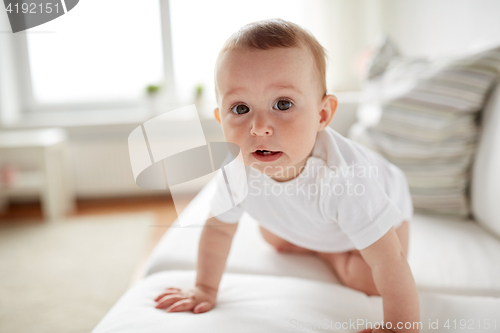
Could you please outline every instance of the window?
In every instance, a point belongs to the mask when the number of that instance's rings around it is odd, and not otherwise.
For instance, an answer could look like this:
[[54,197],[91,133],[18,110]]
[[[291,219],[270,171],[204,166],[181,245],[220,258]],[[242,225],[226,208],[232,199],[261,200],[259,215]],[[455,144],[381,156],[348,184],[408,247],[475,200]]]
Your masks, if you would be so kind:
[[307,9],[305,0],[262,0],[244,1],[222,0],[144,0],[140,1],[126,0],[86,0],[79,2],[75,8],[59,18],[32,29],[19,36],[22,44],[20,52],[24,108],[29,111],[63,111],[101,109],[137,108],[144,98],[146,85],[167,82],[166,90],[170,93],[168,103],[175,106],[184,106],[194,102],[196,87],[202,84],[204,93],[201,115],[211,115],[216,103],[213,82],[213,72],[216,58],[223,43],[230,35],[242,26],[253,21],[277,17],[292,21],[307,28]]
[[156,84],[164,79],[160,8],[159,0],[87,0],[79,2],[75,8],[59,18],[29,30],[26,34],[27,51],[29,66],[28,84],[31,83],[31,93],[27,96],[29,100],[28,110],[69,109],[80,107],[109,107],[138,105],[148,84]]

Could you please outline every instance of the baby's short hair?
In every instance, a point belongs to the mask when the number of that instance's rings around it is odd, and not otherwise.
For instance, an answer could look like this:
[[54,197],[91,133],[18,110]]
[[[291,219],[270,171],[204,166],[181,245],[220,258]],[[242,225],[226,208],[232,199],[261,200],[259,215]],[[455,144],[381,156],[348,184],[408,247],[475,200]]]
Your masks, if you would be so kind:
[[[322,96],[326,95],[327,90],[326,85],[326,51],[311,33],[294,23],[280,19],[268,19],[250,23],[244,26],[230,36],[224,44],[218,55],[215,68],[215,80],[221,57],[225,52],[237,49],[256,49],[265,50],[283,47],[283,48],[304,46],[309,49],[313,57],[319,80]],[[218,94],[217,87],[217,83],[215,82],[216,95]]]

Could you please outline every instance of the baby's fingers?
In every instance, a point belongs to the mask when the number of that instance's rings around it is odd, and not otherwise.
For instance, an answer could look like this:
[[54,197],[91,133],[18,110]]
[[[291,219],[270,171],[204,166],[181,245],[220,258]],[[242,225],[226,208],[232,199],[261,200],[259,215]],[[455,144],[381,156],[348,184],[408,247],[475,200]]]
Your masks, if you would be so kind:
[[193,311],[195,314],[200,313],[206,312],[213,308],[213,306],[210,302],[206,301],[200,303],[194,307]]
[[158,301],[158,303],[155,307],[160,309],[168,307],[176,302],[186,299],[186,295],[176,294],[174,295],[167,295]]
[[168,308],[165,310],[168,312],[179,312],[191,310],[193,308],[194,302],[192,299],[183,299],[173,304]]
[[163,293],[158,296],[155,300],[157,302],[162,298],[167,295],[178,293],[181,291],[179,288],[167,288]]

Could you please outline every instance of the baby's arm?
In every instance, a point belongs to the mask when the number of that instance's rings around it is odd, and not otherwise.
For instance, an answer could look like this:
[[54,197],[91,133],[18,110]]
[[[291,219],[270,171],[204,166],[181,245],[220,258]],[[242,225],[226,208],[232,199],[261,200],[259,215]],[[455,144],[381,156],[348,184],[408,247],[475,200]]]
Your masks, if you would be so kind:
[[215,306],[218,289],[224,271],[227,258],[238,223],[234,223],[230,224],[221,222],[215,218],[210,218],[206,222],[201,235],[199,245],[197,267],[197,274],[195,287],[189,290],[183,291],[177,288],[169,288],[163,293],[157,297],[155,301],[158,302],[156,308],[167,308],[167,312],[192,311],[195,313],[200,313],[208,311]]
[[[417,290],[413,276],[395,230],[392,226],[389,231],[376,242],[364,249],[360,250],[361,255],[371,268],[374,282],[379,292],[383,299],[384,319],[384,323],[392,323],[392,329],[387,331],[402,332],[419,332],[417,326],[420,321],[419,299]],[[415,323],[414,329],[404,329],[404,324],[408,322]],[[397,326],[398,322],[403,323],[403,328],[398,330]]]

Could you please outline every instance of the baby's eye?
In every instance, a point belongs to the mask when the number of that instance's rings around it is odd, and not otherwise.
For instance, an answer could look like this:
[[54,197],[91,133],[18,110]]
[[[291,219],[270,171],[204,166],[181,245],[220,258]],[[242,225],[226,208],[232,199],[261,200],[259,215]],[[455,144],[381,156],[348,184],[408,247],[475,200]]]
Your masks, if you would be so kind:
[[231,108],[231,111],[236,114],[244,114],[248,112],[249,112],[249,108],[246,105],[240,104]]
[[291,102],[287,100],[280,100],[276,102],[273,107],[275,109],[283,111],[288,110],[293,105],[292,102]]

